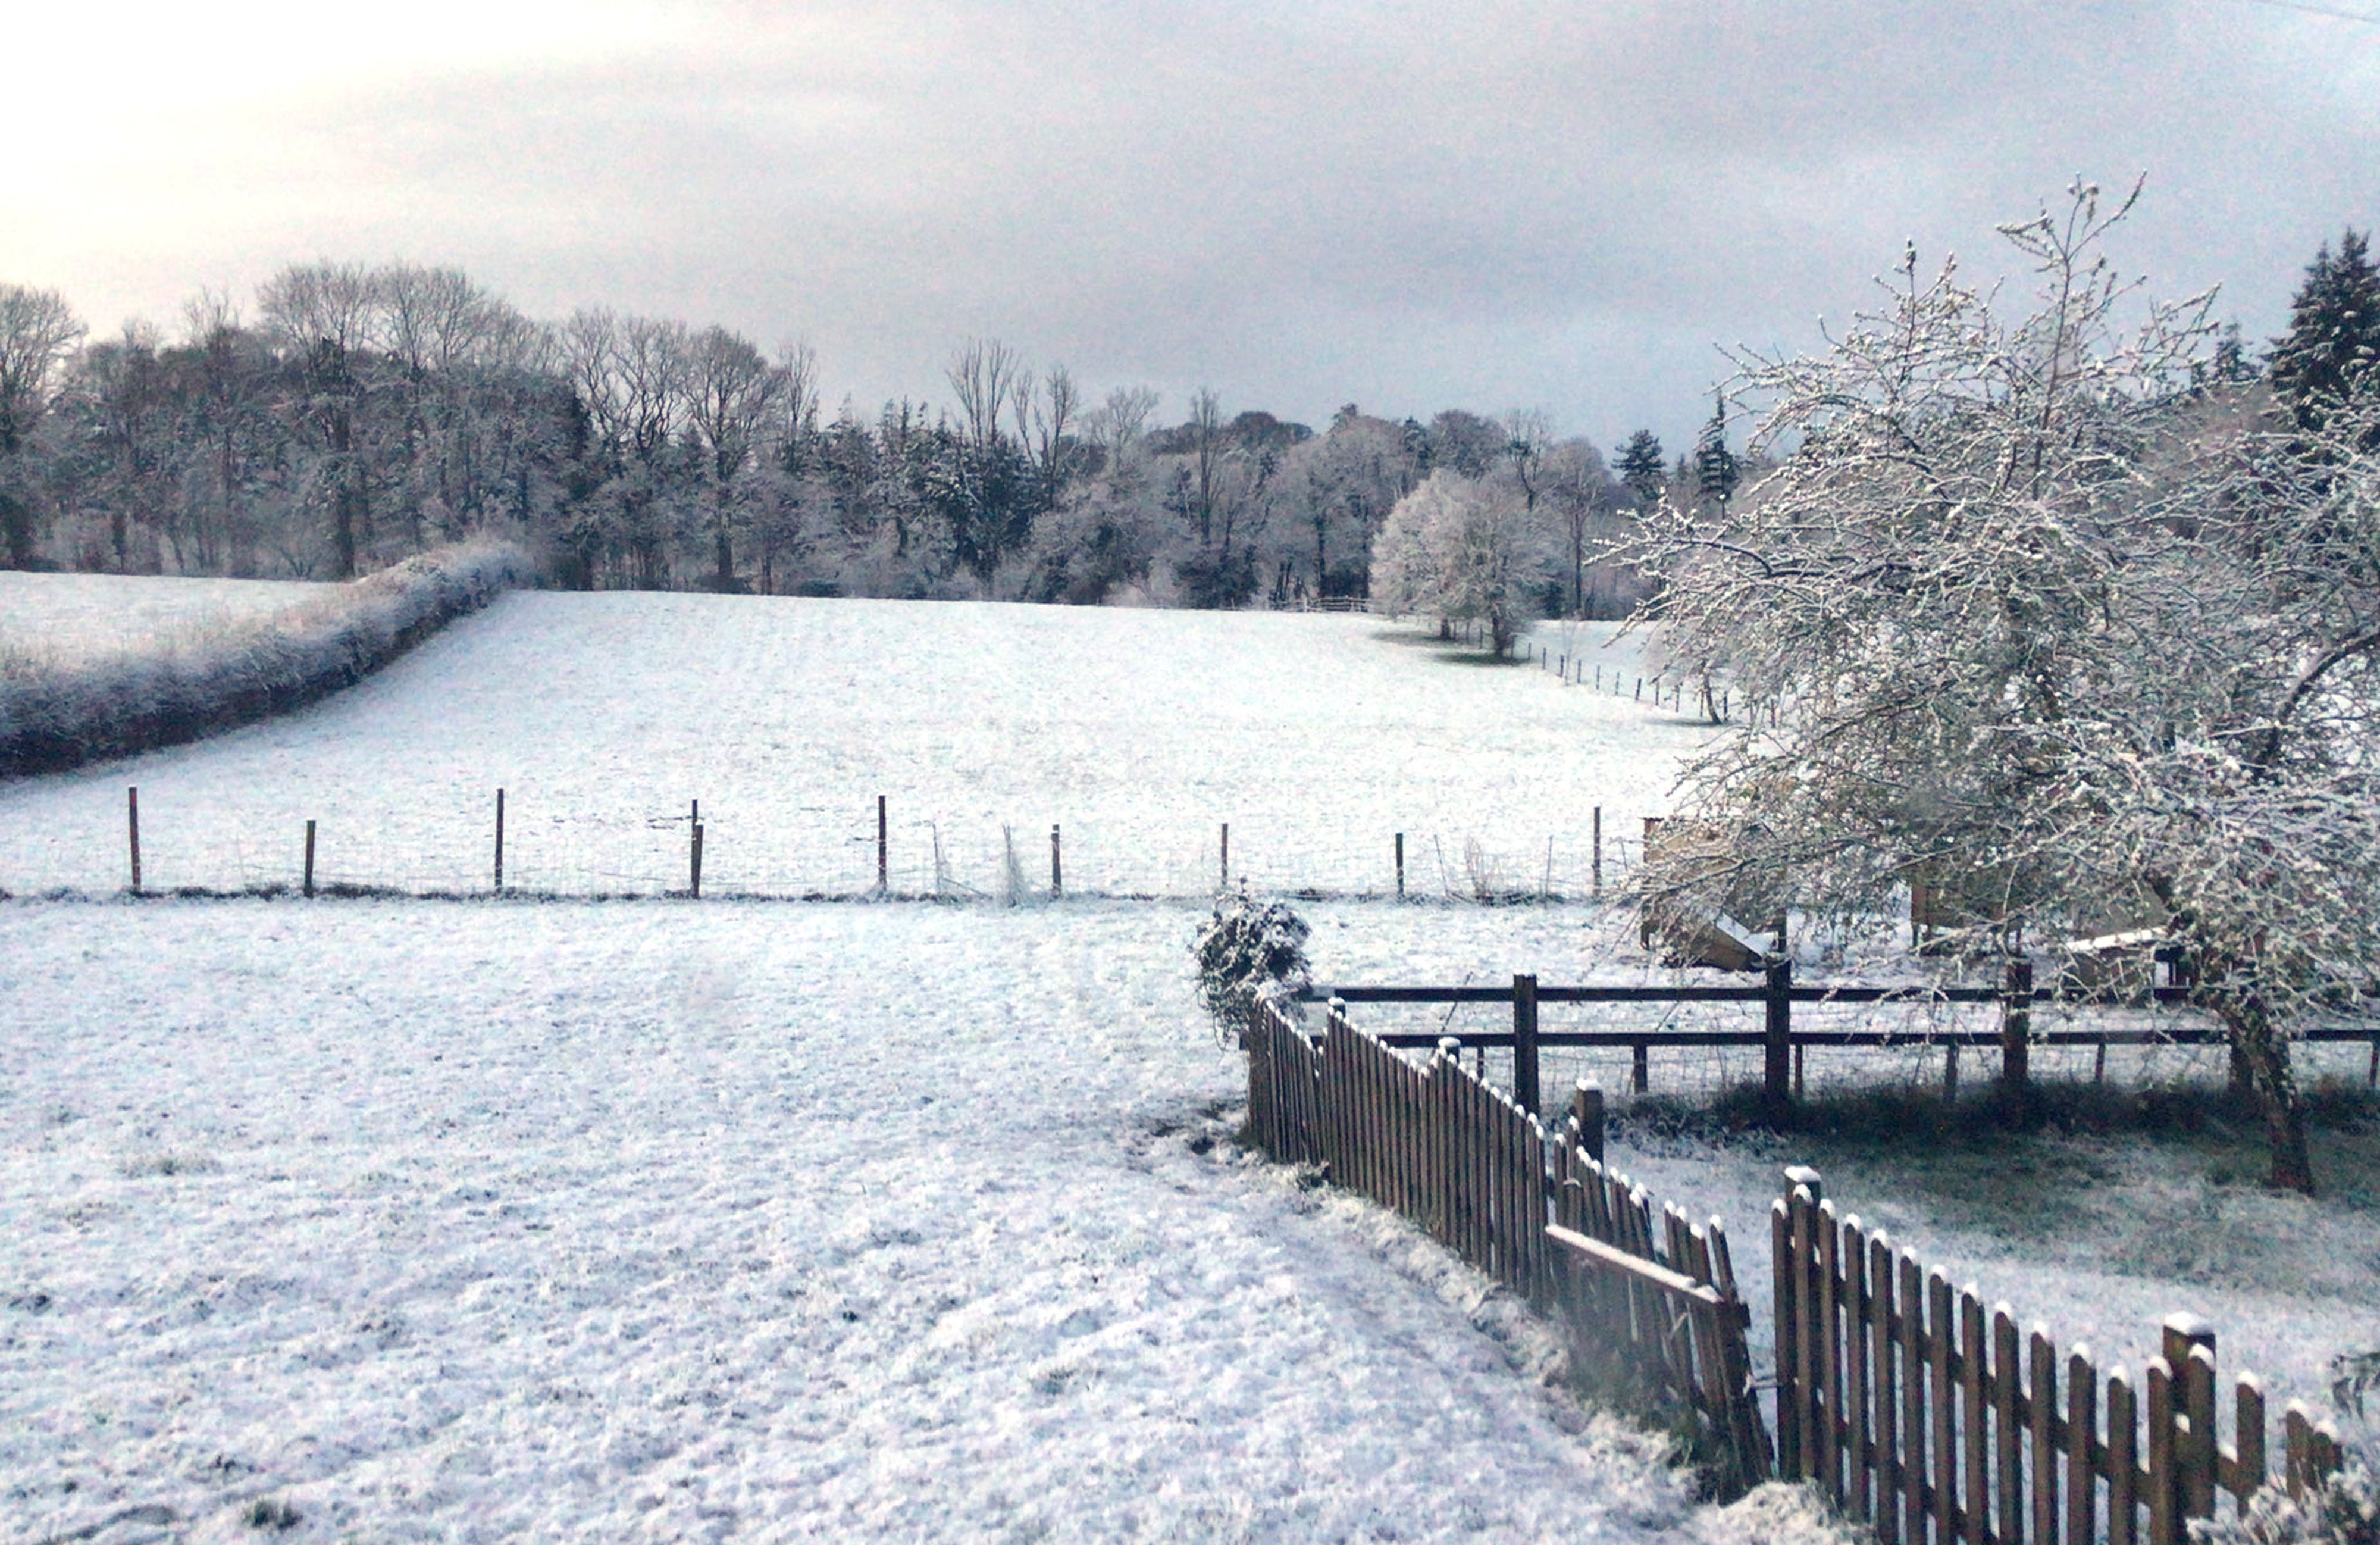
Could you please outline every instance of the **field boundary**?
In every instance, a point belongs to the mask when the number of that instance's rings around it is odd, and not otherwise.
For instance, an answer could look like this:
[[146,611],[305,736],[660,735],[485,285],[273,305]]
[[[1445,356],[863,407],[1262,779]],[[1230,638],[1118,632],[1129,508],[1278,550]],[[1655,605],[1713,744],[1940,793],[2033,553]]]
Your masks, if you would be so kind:
[[327,600],[237,622],[214,636],[75,663],[11,663],[0,674],[0,778],[66,771],[102,760],[186,743],[308,706],[367,677],[460,617],[534,578],[535,566],[527,551],[508,541],[479,541],[424,554],[353,582]]

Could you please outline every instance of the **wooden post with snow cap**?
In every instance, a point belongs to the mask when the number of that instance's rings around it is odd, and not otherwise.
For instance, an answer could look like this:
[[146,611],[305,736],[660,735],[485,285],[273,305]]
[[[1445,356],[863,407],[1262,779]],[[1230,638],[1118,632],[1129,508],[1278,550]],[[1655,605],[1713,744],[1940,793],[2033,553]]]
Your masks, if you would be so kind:
[[129,850],[130,893],[137,897],[142,893],[142,874],[139,819],[138,792],[137,786],[128,786],[128,825]]
[[1599,1163],[1603,1161],[1605,1152],[1606,1098],[1600,1085],[1592,1079],[1583,1077],[1576,1081],[1572,1097],[1572,1113],[1577,1132],[1576,1144],[1591,1159]]
[[1537,977],[1517,974],[1512,979],[1514,1055],[1514,1099],[1524,1113],[1534,1118],[1540,1113],[1540,1096],[1537,999]]
[[2216,1332],[2210,1324],[2192,1314],[2179,1313],[2167,1317],[2162,1327],[2162,1356],[2169,1372],[2170,1389],[2167,1413],[2172,1428],[2166,1447],[2173,1461],[2171,1477],[2157,1477],[2152,1484],[2168,1493],[2176,1541],[2186,1537],[2188,1520],[2213,1518],[2217,1466],[2215,1405]]

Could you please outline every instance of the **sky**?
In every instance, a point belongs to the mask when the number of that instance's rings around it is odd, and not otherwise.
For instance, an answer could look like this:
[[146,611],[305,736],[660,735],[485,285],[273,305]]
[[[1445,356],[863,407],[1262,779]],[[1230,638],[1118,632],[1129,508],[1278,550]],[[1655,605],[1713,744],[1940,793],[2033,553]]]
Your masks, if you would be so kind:
[[2380,221],[2380,0],[2192,0],[2129,4],[1699,0],[1640,3],[1353,0],[957,0],[869,5],[424,0],[396,7],[225,0],[212,6],[57,5],[10,23],[18,133],[0,213],[0,281],[59,289],[100,335],[138,315],[176,332],[184,300],[204,286],[252,310],[255,287],[284,264],[318,259],[453,265],[538,318],[598,305],[813,347],[827,403],[950,398],[943,368],[969,338],[1002,339],[1037,365],[1065,364],[1094,399],[1114,386],[1153,385],[1175,422],[1193,390],[1319,426],[1343,403],[1393,418],[1531,407],[1608,449],[1642,426],[1682,449],[1732,369],[1724,347],[1814,352],[1913,241],[1927,270],[1949,253],[2022,297],[2030,279],[1993,227],[2058,203],[2074,177],[2147,191],[2113,253],[2165,298],[2222,286],[2219,313],[2268,338],[2319,244]]

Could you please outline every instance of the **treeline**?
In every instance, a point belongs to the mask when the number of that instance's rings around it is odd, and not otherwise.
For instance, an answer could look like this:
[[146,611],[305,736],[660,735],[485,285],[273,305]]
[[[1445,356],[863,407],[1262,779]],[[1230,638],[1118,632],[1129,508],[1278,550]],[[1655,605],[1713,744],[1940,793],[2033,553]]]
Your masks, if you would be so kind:
[[1232,607],[1366,594],[1375,539],[1395,505],[1434,473],[1518,485],[1544,529],[1522,607],[1532,612],[1618,614],[1637,588],[1596,554],[1664,478],[1658,444],[1640,435],[1625,485],[1585,440],[1555,440],[1542,413],[1441,412],[1424,424],[1342,408],[1320,431],[1195,393],[1185,419],[1166,422],[1154,390],[1126,387],[1089,402],[1063,366],[1035,369],[1010,345],[972,341],[949,360],[945,404],[905,399],[825,415],[817,358],[798,344],[769,353],[729,330],[595,310],[537,322],[454,269],[320,263],[289,266],[260,287],[252,319],[212,293],[189,304],[174,336],[142,322],[94,340],[57,294],[0,284],[0,559],[14,567],[341,579],[483,532],[528,541],[562,586]]

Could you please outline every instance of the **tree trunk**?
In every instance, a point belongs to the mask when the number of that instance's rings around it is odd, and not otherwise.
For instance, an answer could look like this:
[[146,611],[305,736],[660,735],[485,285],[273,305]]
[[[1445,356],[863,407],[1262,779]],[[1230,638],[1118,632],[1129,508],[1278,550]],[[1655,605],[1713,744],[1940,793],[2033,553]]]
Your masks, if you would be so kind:
[[2243,1063],[2265,1106],[2271,1166],[2267,1185],[2312,1196],[2315,1190],[2309,1149],[2302,1096],[2292,1069],[2288,1039],[2273,1020],[2270,1010],[2252,979],[2240,979],[2217,986],[2209,1004],[2225,1026],[2236,1055]]

